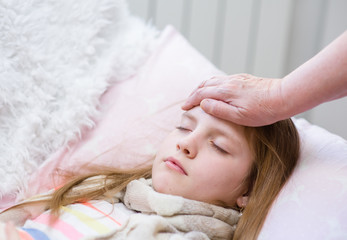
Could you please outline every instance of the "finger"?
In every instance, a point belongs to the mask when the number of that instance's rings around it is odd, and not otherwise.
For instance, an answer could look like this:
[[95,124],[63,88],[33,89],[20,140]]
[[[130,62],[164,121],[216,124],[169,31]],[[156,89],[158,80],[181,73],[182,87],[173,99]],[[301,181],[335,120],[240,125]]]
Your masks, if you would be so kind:
[[[225,76],[227,75],[221,76],[216,76],[211,78],[211,79],[203,81],[189,96],[184,104],[180,107],[184,110],[188,110],[195,106],[199,105],[201,101],[205,98],[212,98],[218,100],[223,100],[223,101],[227,100],[226,97],[231,97],[228,95],[233,94],[233,91],[227,91],[223,90],[223,87],[219,88],[217,87],[219,86],[228,81],[228,82],[239,81],[244,81],[245,79],[250,77],[252,75],[246,74],[234,74],[236,75]],[[208,93],[212,93],[211,89],[212,89],[216,90],[213,92],[214,95]],[[239,83],[233,86],[238,88]],[[231,88],[231,86],[228,87]],[[222,95],[217,95],[220,94]]]
[[202,82],[199,86],[199,88],[206,87],[214,86],[222,84],[224,82],[229,79],[230,76],[224,75],[220,75],[222,76],[214,76],[209,79]]
[[212,115],[218,118],[226,120],[241,125],[248,125],[247,121],[245,121],[245,119],[241,117],[240,110],[239,108],[224,102],[212,99],[206,99],[202,100],[200,105],[203,110],[207,113]]
[[222,81],[226,76],[217,76],[213,77],[209,79],[207,79],[203,81],[192,91],[188,97],[189,97],[196,93],[196,91],[204,87],[210,86],[214,86],[221,83]]
[[210,98],[218,100],[227,101],[227,97],[228,97],[227,91],[222,91],[224,90],[215,86],[211,86],[213,87],[205,87],[197,90],[192,96],[188,97],[188,98],[182,106],[181,108],[184,110],[188,110],[194,107],[194,106],[198,106],[202,100],[206,98]]
[[205,80],[199,84],[189,95],[188,97],[192,96],[194,93],[195,95],[195,93],[198,89],[202,88],[207,80]]
[[227,75],[215,76],[207,80],[205,80],[188,96],[191,96],[197,91],[202,88],[209,87],[217,86],[227,82],[239,81],[243,81],[250,78],[248,77],[252,76],[248,74],[237,74],[228,76]]

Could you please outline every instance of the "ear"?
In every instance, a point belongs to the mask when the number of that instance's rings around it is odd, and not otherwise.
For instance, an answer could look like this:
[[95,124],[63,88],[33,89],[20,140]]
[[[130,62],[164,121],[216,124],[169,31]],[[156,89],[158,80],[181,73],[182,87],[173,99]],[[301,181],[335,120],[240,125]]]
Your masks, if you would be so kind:
[[236,199],[236,203],[239,208],[245,208],[248,202],[249,197],[247,196],[249,195],[242,195]]

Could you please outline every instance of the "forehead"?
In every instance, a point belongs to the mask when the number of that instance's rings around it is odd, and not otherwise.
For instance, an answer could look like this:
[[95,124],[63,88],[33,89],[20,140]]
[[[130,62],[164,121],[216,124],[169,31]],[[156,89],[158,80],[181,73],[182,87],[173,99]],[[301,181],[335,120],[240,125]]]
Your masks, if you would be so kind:
[[192,109],[187,111],[182,114],[182,118],[187,118],[196,121],[204,121],[219,124],[217,125],[212,125],[215,126],[223,126],[231,128],[238,128],[243,129],[244,127],[240,125],[221,119],[213,116],[203,111],[201,107],[198,106],[193,108]]

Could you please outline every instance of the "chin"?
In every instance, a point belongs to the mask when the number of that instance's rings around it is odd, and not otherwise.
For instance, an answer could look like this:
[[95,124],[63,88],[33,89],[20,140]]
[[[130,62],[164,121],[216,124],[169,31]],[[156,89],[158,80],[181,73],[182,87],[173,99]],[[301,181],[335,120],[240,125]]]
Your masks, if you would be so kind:
[[175,192],[175,189],[172,189],[171,185],[167,178],[163,177],[154,178],[156,177],[152,178],[152,184],[155,191],[164,194],[175,195],[179,195]]

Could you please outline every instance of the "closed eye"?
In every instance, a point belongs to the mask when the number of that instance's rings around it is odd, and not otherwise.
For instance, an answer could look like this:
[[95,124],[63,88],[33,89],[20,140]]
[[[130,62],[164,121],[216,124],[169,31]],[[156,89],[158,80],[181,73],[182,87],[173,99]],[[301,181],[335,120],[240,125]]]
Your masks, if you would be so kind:
[[210,141],[212,147],[219,152],[224,154],[228,154],[228,152],[219,146],[217,145],[212,141]]
[[192,131],[190,129],[180,126],[178,126],[175,128],[181,131]]

